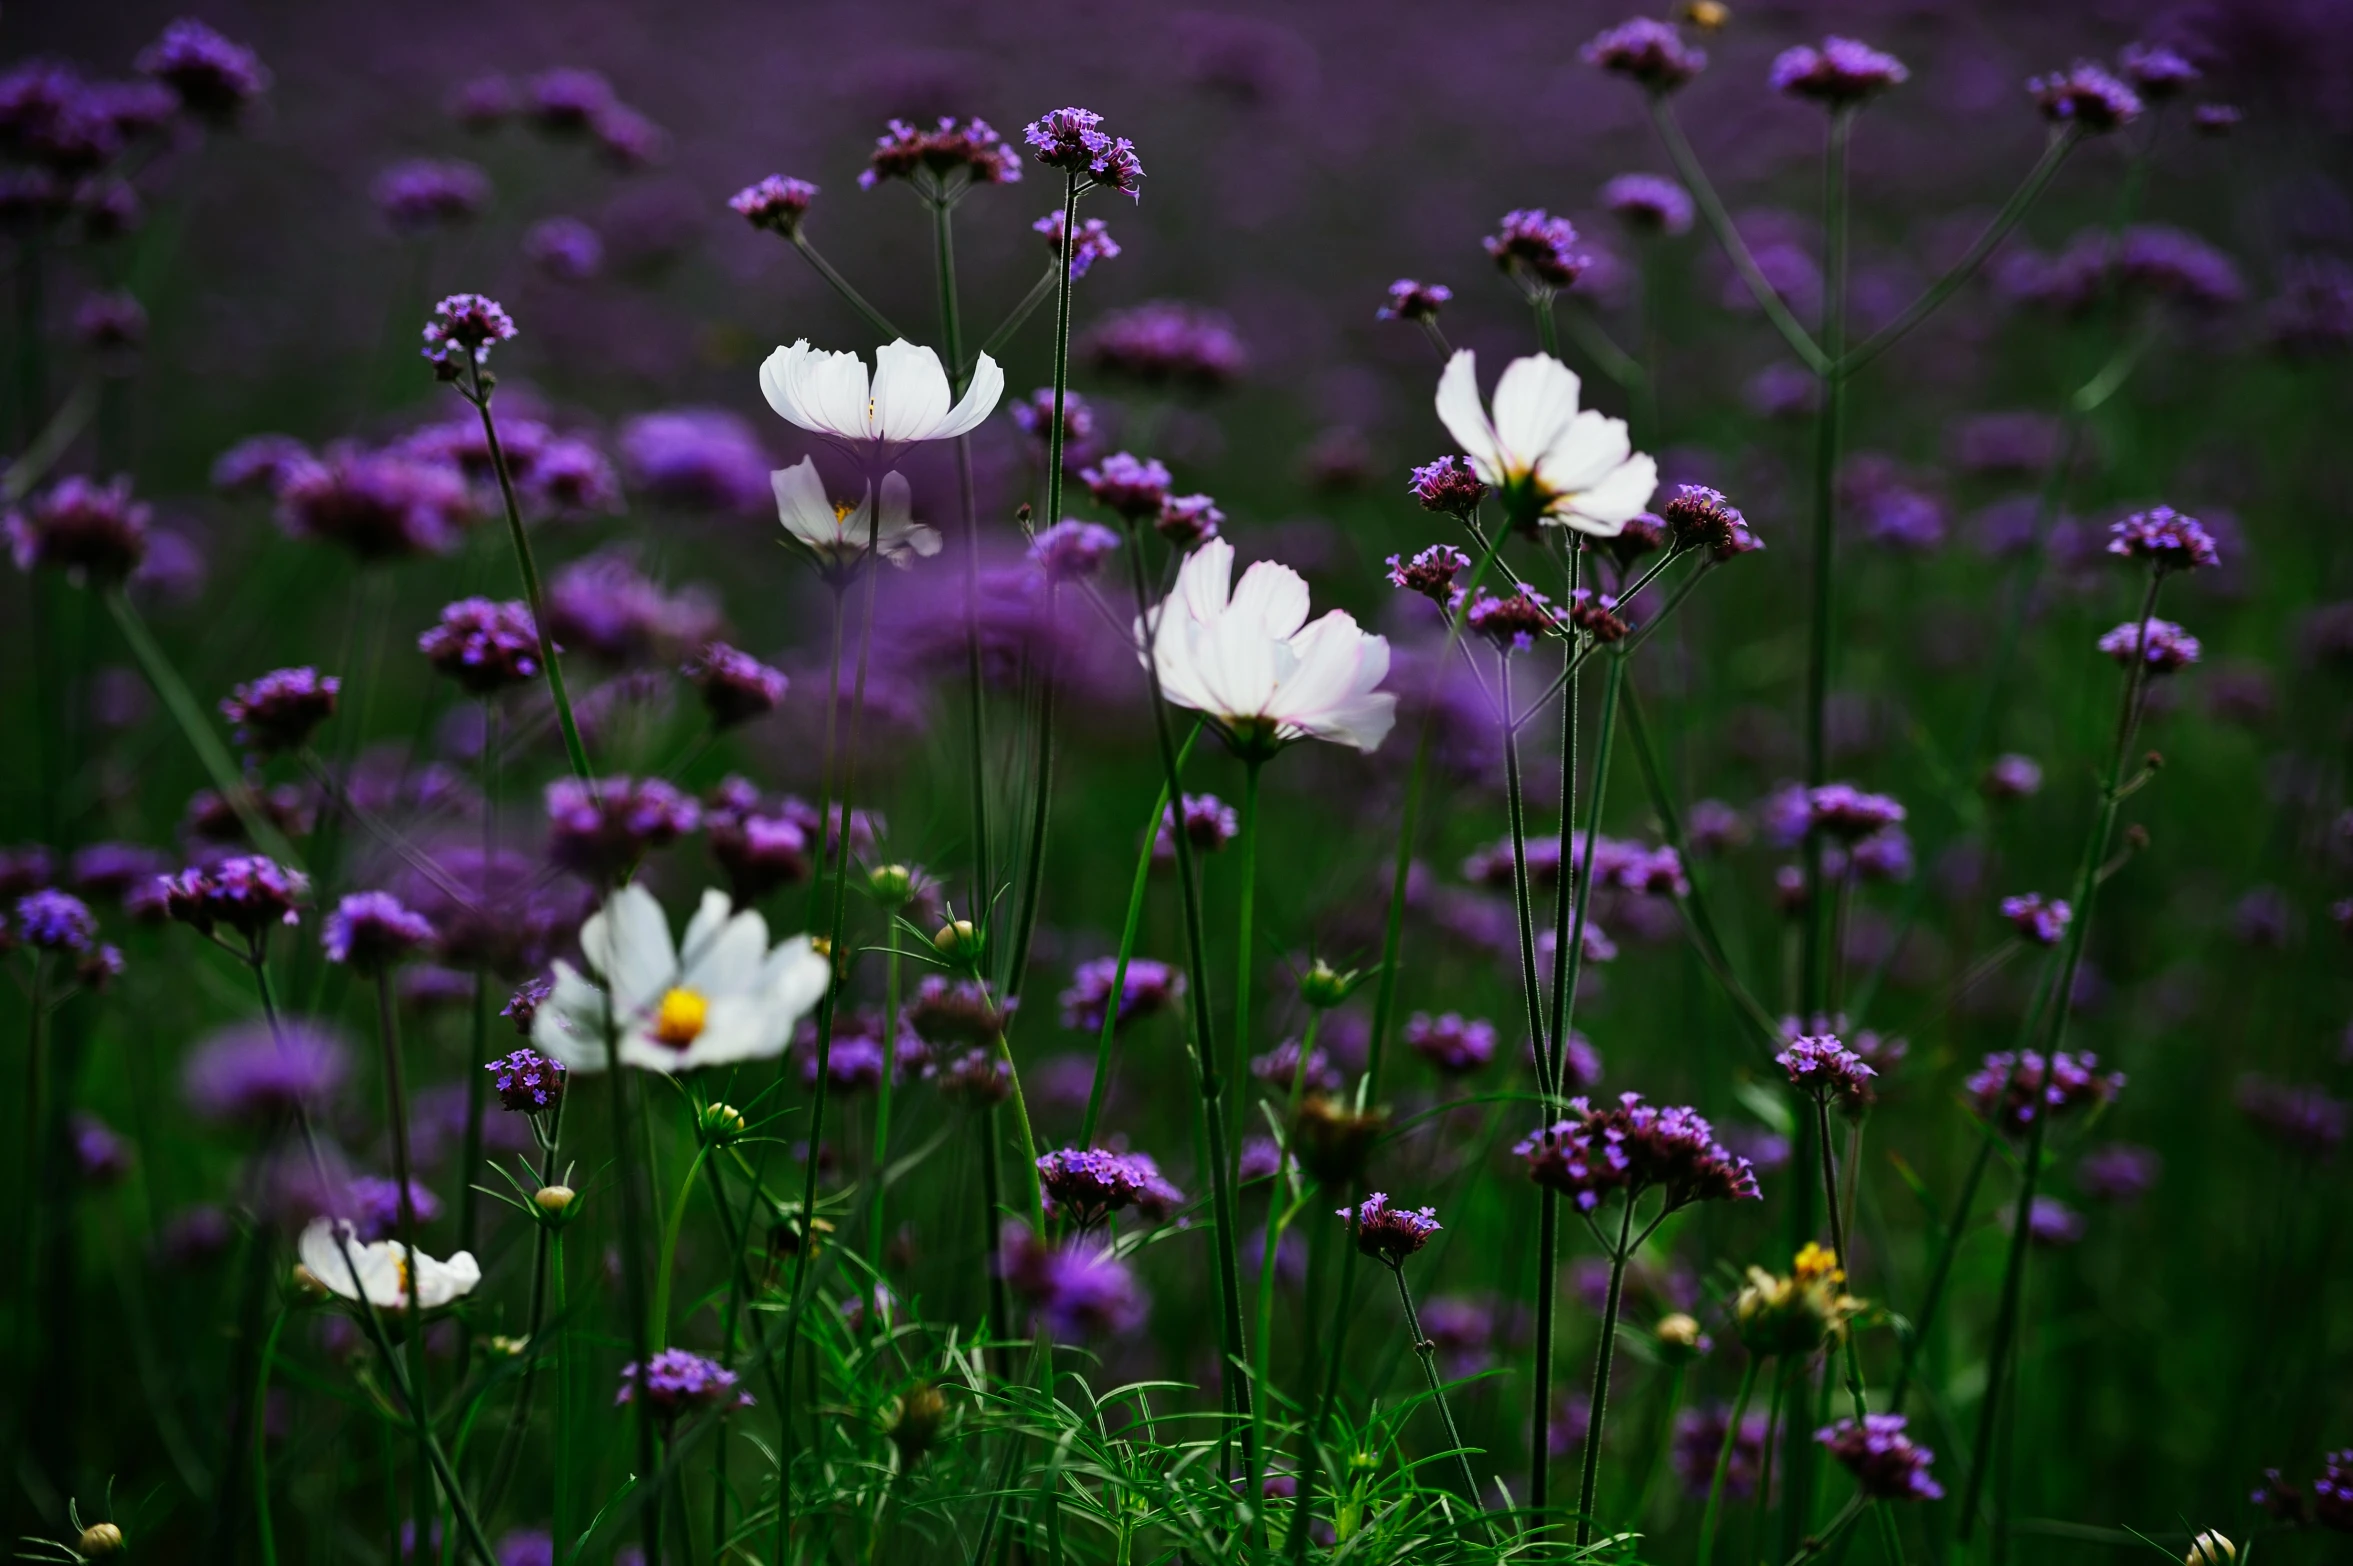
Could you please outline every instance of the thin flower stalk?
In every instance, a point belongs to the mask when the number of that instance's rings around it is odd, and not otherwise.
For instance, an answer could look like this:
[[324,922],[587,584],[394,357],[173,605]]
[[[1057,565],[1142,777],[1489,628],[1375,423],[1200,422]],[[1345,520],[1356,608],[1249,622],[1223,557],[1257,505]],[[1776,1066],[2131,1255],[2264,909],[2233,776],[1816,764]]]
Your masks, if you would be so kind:
[[[378,1043],[382,1057],[387,1116],[396,1189],[396,1210],[402,1244],[410,1257],[418,1254],[417,1223],[411,1170],[407,1106],[391,977],[388,971],[376,977]],[[434,1510],[430,1462],[420,1443],[430,1428],[429,1378],[422,1315],[421,1288],[407,1288],[411,1394],[420,1442],[413,1483],[414,1516],[419,1538],[427,1537]]]
[[1818,375],[1827,374],[1836,363],[1836,356],[1825,351],[1796,319],[1762,272],[1685,136],[1665,94],[1652,93],[1647,99],[1655,128],[1708,227],[1764,314],[1799,359]]
[[898,1049],[902,991],[902,974],[899,930],[896,919],[886,920],[885,999],[882,1072],[877,1084],[875,1118],[869,1169],[873,1187],[869,1200],[868,1259],[870,1264],[880,1273],[887,1225],[887,1190],[894,1081],[899,1068]]
[[546,679],[556,711],[568,759],[575,776],[594,792],[594,777],[580,734],[554,642],[541,580],[520,509],[508,460],[500,443],[491,407],[491,391],[477,357],[466,355],[469,383],[466,395],[478,412],[489,456],[499,487],[509,536],[537,632]]
[[[993,892],[986,772],[985,692],[980,630],[980,541],[969,433],[955,439],[958,487],[965,542],[963,557],[971,825],[975,874],[968,902],[976,909],[985,908]],[[943,354],[953,396],[963,395],[969,374],[963,358],[951,201],[935,196],[932,201],[935,266],[939,292]]]
[[804,259],[867,323],[886,342],[905,336],[880,312],[821,254],[796,224],[787,237]]
[[[2127,790],[2126,769],[2148,676],[2149,659],[2136,655],[2127,664],[2111,755],[2076,879],[2072,918],[2066,927],[2050,993],[2046,1060],[2064,1046],[2077,976],[2116,817]],[[2029,1128],[1993,1340],[1989,1349],[1987,1391],[1981,1405],[1961,1507],[1958,1536],[1965,1544],[1971,1538],[1991,1456],[1996,1425],[2005,1405],[2003,1376],[2015,1351],[2033,1202],[2039,1182],[2049,1114],[2039,1114]],[[2145,646],[2163,580],[2162,567],[2151,566],[2138,619],[2136,647]],[[1998,1560],[2007,1547],[2007,1514],[1996,1516],[1995,1553]]]
[[1477,1478],[1447,1398],[1436,1363],[1436,1345],[1424,1332],[1401,1266],[1391,1265],[1414,1352],[1420,1365],[1433,1403],[1441,1417],[1448,1446],[1453,1450],[1459,1466],[1466,1502],[1482,1514],[1480,1532],[1487,1531]]
[[1744,1366],[1740,1385],[1733,1401],[1726,1429],[1711,1476],[1701,1521],[1696,1566],[1712,1566],[1726,1482],[1740,1432],[1764,1362],[1763,1357],[1751,1355]]
[[[1631,1235],[1634,1203],[1630,1195],[1624,1198],[1619,1234],[1610,1254],[1610,1272],[1597,1346],[1594,1376],[1584,1443],[1578,1507],[1577,1544],[1581,1550],[1591,1543],[1595,1522],[1601,1440],[1605,1426],[1617,1331],[1622,1306],[1624,1274],[1633,1252],[1642,1242]],[[1538,1420],[1542,1421],[1550,1404],[1548,1399],[1538,1405]],[[1558,1270],[1548,1264],[1546,1273]]]
[[1020,898],[1000,989],[1010,999],[1019,997],[1026,978],[1031,947],[1041,902],[1055,768],[1057,677],[1055,614],[1058,593],[1050,583],[1046,591],[1045,608],[1049,647],[1039,678],[1035,724],[1031,811]]

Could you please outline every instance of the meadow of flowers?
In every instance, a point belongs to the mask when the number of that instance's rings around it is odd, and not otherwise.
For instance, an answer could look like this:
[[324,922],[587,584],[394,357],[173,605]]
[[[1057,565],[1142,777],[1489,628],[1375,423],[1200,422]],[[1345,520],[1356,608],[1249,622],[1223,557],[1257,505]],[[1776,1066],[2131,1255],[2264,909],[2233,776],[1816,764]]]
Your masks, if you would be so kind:
[[2353,1528],[2353,1261],[2342,1242],[2353,895],[2353,573],[2341,431],[2353,410],[2353,17],[2328,0],[2080,7],[1510,8],[1459,19],[1305,4],[1241,13],[709,10],[691,39],[618,0],[564,11],[34,16],[0,30],[0,246],[6,253],[0,944],[10,1157],[0,1187],[0,1505],[19,1559],[316,1562],[1923,1562],[2342,1560]]

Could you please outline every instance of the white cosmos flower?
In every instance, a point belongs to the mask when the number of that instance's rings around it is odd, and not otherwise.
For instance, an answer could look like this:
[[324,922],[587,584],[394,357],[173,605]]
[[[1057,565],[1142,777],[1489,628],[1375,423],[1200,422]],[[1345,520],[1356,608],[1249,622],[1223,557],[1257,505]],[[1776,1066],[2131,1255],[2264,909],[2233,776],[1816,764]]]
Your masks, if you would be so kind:
[[1579,407],[1580,383],[1575,373],[1549,354],[1520,358],[1507,367],[1494,390],[1492,419],[1480,403],[1474,353],[1466,348],[1453,354],[1439,382],[1435,403],[1440,419],[1461,446],[1481,480],[1501,491],[1513,520],[1566,527],[1598,537],[1612,537],[1647,507],[1658,482],[1652,456],[1632,451],[1626,423]]
[[759,370],[760,387],[774,411],[799,428],[857,446],[887,451],[910,443],[953,438],[974,429],[993,411],[1004,389],[1003,371],[989,355],[979,356],[964,396],[951,407],[951,387],[935,351],[900,339],[876,349],[871,385],[865,363],[857,353],[813,350],[805,339],[773,352]]
[[[1303,578],[1286,566],[1265,560],[1254,564],[1232,585],[1233,547],[1221,537],[1203,544],[1184,559],[1174,592],[1162,603],[1155,634],[1155,660],[1163,693],[1171,703],[1205,713],[1245,750],[1261,750],[1309,736],[1372,751],[1380,745],[1394,723],[1395,695],[1375,690],[1389,668],[1389,646],[1383,637],[1365,634],[1349,614],[1334,610],[1308,626],[1309,592]],[[1135,632],[1140,647],[1145,633],[1139,621]]]
[[[643,887],[629,883],[582,926],[579,946],[593,972],[609,986],[610,1022],[621,1064],[668,1074],[782,1054],[797,1023],[823,997],[831,967],[803,934],[770,949],[766,921],[754,910],[732,913],[728,894],[706,890],[681,945],[674,945],[663,908]],[[562,961],[553,963],[554,983],[533,1024],[532,1044],[573,1071],[602,1071],[606,1064],[608,990]]]
[[348,1220],[321,1217],[310,1222],[298,1240],[298,1255],[302,1266],[325,1290],[353,1302],[364,1297],[379,1309],[405,1309],[409,1303],[409,1281],[413,1275],[419,1309],[439,1309],[470,1293],[480,1283],[480,1267],[469,1251],[456,1252],[445,1263],[418,1251],[412,1259],[400,1241],[387,1239],[362,1245]]
[[910,489],[904,477],[894,470],[883,477],[880,488],[881,508],[877,529],[871,487],[855,506],[839,506],[829,499],[813,459],[804,458],[799,464],[770,473],[782,525],[791,537],[808,547],[830,566],[847,566],[862,558],[871,542],[885,560],[905,568],[915,556],[935,556],[942,546],[938,532],[912,518]]

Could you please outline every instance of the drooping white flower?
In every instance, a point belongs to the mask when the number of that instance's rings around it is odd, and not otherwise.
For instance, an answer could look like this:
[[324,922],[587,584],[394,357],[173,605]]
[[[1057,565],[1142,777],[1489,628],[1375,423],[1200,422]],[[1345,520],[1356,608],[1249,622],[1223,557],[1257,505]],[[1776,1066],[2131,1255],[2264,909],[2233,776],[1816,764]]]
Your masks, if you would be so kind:
[[951,386],[935,351],[900,339],[876,349],[871,385],[865,363],[857,353],[816,351],[804,340],[774,351],[760,368],[759,379],[764,396],[779,415],[799,428],[883,455],[910,443],[953,438],[974,429],[993,411],[1004,389],[1003,371],[989,355],[980,354],[963,398],[951,405]]
[[[1155,634],[1155,658],[1163,693],[1171,703],[1205,713],[1241,750],[1262,753],[1300,738],[1320,738],[1369,752],[1379,747],[1394,723],[1396,696],[1376,689],[1389,668],[1389,646],[1382,636],[1365,634],[1349,614],[1335,610],[1308,625],[1309,591],[1302,577],[1286,566],[1265,560],[1254,564],[1232,584],[1233,547],[1223,539],[1211,539],[1185,558],[1174,591],[1160,607]],[[1135,632],[1140,648],[1145,632],[1140,621]]]
[[871,486],[855,506],[839,506],[829,498],[813,459],[804,458],[799,464],[770,473],[784,530],[830,566],[845,568],[863,557],[870,544],[887,560],[904,569],[914,557],[938,554],[942,542],[936,530],[912,519],[910,486],[896,470],[881,479],[879,526],[874,512]]
[[413,1258],[401,1242],[389,1239],[361,1244],[348,1220],[323,1217],[311,1221],[298,1240],[298,1256],[302,1266],[318,1284],[337,1296],[355,1302],[364,1297],[379,1309],[407,1309],[412,1277],[419,1309],[439,1309],[470,1293],[480,1283],[481,1271],[471,1252],[459,1251],[444,1262],[418,1251]]
[[728,894],[707,890],[679,945],[673,943],[666,915],[651,894],[634,882],[620,888],[580,929],[580,950],[603,986],[559,960],[553,964],[554,985],[533,1020],[533,1045],[574,1071],[599,1071],[606,1066],[606,1029],[613,1029],[619,1063],[666,1074],[782,1054],[797,1023],[823,997],[831,969],[805,934],[770,948],[766,921],[753,909],[732,913]]
[[1549,354],[1519,358],[1507,367],[1496,386],[1492,415],[1480,403],[1474,353],[1466,349],[1453,354],[1437,387],[1436,410],[1481,479],[1499,491],[1512,522],[1563,526],[1598,537],[1612,537],[1647,507],[1658,482],[1653,457],[1632,451],[1626,423],[1579,407],[1580,383],[1575,373]]

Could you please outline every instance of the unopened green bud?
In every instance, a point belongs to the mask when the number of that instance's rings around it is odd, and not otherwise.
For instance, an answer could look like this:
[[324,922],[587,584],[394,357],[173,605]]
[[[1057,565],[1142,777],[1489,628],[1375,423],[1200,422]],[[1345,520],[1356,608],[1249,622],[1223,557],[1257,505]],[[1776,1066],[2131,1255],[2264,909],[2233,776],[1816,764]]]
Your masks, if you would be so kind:
[[975,926],[970,920],[956,919],[942,926],[933,937],[934,948],[944,957],[952,961],[962,962],[976,959],[981,951],[981,938]]
[[2235,1566],[2239,1551],[2231,1540],[2217,1532],[2208,1531],[2197,1534],[2184,1560],[2186,1566]]
[[1300,997],[1306,1005],[1318,1011],[1331,1009],[1342,1004],[1361,981],[1361,975],[1353,971],[1341,973],[1319,958],[1300,979]]
[[567,1218],[577,1196],[572,1188],[559,1184],[543,1186],[532,1196],[533,1204],[545,1219],[559,1222]]
[[895,909],[904,905],[911,899],[914,889],[914,873],[904,864],[887,864],[873,868],[868,874],[868,890],[876,901],[887,908]]
[[697,1128],[706,1140],[717,1145],[724,1145],[743,1136],[748,1128],[746,1120],[740,1111],[725,1103],[713,1103],[702,1109]]
[[1653,1331],[1662,1357],[1670,1364],[1682,1364],[1706,1351],[1707,1340],[1699,1322],[1689,1314],[1677,1312],[1662,1318]]
[[111,1522],[98,1522],[82,1531],[75,1546],[83,1557],[97,1558],[121,1553],[125,1546],[124,1535],[118,1526]]

